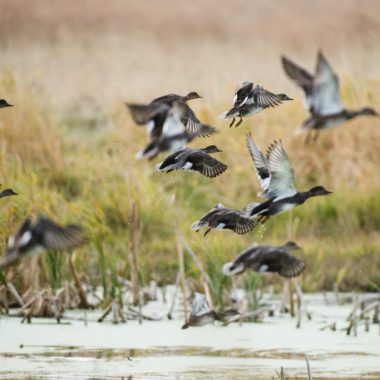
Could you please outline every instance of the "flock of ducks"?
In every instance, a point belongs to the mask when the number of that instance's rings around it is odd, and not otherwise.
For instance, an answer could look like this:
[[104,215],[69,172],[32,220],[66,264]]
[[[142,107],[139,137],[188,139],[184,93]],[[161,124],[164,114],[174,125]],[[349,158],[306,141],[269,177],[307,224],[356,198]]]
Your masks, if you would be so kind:
[[[152,100],[149,104],[126,103],[133,119],[138,126],[147,126],[148,144],[137,154],[137,158],[147,157],[150,161],[162,152],[173,152],[155,166],[157,171],[169,173],[176,170],[195,171],[209,178],[213,178],[225,172],[228,166],[211,155],[222,151],[216,145],[210,145],[204,148],[191,148],[184,146],[199,137],[207,137],[217,132],[215,128],[201,122],[187,103],[192,100],[202,98],[197,92],[191,92],[184,96],[173,94],[165,95]],[[238,234],[245,234],[275,215],[285,212],[304,203],[312,197],[332,194],[322,186],[316,186],[307,191],[298,191],[295,182],[294,170],[281,141],[277,140],[270,144],[265,155],[260,149],[250,133],[246,133],[247,146],[263,191],[257,195],[264,201],[250,203],[241,210],[226,207],[219,203],[191,226],[195,232],[205,228],[205,236],[213,229],[220,230],[231,230]],[[301,126],[308,132],[307,142],[316,139],[320,130],[330,128],[361,115],[379,115],[371,107],[355,111],[346,109],[340,98],[338,78],[321,52],[319,52],[314,76],[285,57],[281,57],[285,72],[305,93],[306,103],[310,116]],[[86,241],[86,236],[81,226],[74,224],[61,226],[44,216],[40,216],[34,219],[27,218],[17,232],[10,237],[5,254],[0,260],[0,269],[4,269],[31,252],[47,250],[64,251],[71,251]],[[226,263],[223,267],[223,273],[228,276],[235,276],[249,269],[259,272],[274,272],[284,277],[291,278],[298,276],[306,269],[305,261],[289,253],[300,249],[296,243],[289,242],[279,247],[254,244],[239,254],[233,262]],[[269,91],[259,84],[255,86],[252,81],[244,81],[234,95],[232,108],[221,115],[221,119],[232,119],[229,127],[238,127],[242,122],[244,117],[254,115],[266,109],[277,106],[292,99],[284,93],[276,94]],[[210,308],[204,296],[196,292],[194,297],[191,316],[182,328],[208,323],[223,318]],[[0,198],[18,194],[9,188],[0,192]],[[0,108],[13,107],[5,100],[0,98]]]

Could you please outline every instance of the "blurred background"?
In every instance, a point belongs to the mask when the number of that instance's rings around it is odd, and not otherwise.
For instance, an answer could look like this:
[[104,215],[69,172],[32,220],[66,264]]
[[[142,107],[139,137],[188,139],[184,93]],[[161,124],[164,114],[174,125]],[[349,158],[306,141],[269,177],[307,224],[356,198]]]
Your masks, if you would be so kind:
[[[0,16],[0,96],[16,106],[0,112],[0,182],[21,194],[1,201],[0,246],[4,248],[8,237],[27,215],[44,212],[61,222],[81,222],[90,233],[90,244],[78,251],[76,266],[95,285],[105,281],[109,270],[129,277],[128,256],[130,248],[129,222],[131,202],[137,202],[139,211],[139,275],[144,284],[153,278],[160,283],[174,282],[178,267],[175,240],[175,218],[179,217],[181,230],[206,267],[220,277],[220,266],[253,241],[275,244],[291,239],[303,247],[309,266],[302,285],[308,290],[330,289],[337,284],[342,289],[379,290],[380,277],[380,122],[374,118],[361,118],[324,132],[315,145],[303,145],[304,136],[293,134],[307,116],[301,92],[284,74],[280,59],[283,54],[313,73],[318,49],[322,50],[340,78],[342,97],[348,108],[371,106],[380,110],[380,25],[378,18],[380,3],[374,0],[336,2],[292,0],[284,1],[266,0],[221,2],[216,0],[176,1],[85,0],[81,1],[2,0]],[[194,89],[205,98],[191,103],[200,120],[219,128],[220,134],[194,142],[191,146],[205,146],[215,142],[224,152],[220,158],[229,165],[229,171],[211,181],[195,173],[176,173],[165,175],[154,172],[154,163],[134,160],[135,153],[146,143],[145,131],[135,126],[124,105],[123,101],[147,103],[155,97],[173,92],[183,95]],[[190,230],[190,225],[218,202],[234,208],[241,208],[254,199],[259,187],[245,144],[245,133],[251,130],[262,150],[273,140],[281,138],[293,163],[299,189],[320,184],[335,192],[333,196],[312,201],[291,213],[274,218],[263,227],[245,236],[213,232],[206,239]],[[228,129],[228,123],[219,119],[219,114],[229,108],[237,84],[245,79],[261,84],[271,91],[287,93],[294,101],[247,119],[238,129]],[[31,280],[27,262],[19,265],[16,279],[19,288],[26,288]],[[41,284],[49,282],[47,257],[35,258]],[[189,259],[186,263],[186,274],[197,279],[200,274]],[[173,193],[178,199],[173,206]]]

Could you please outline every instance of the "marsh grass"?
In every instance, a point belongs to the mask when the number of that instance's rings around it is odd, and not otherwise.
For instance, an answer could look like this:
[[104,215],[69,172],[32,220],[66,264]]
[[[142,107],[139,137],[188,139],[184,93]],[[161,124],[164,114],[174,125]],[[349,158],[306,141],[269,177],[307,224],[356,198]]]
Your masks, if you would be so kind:
[[[308,266],[304,276],[304,286],[308,291],[329,288],[336,282],[344,289],[373,289],[372,284],[379,283],[380,263],[378,259],[380,220],[380,196],[376,162],[380,162],[380,132],[370,119],[362,119],[360,128],[350,131],[353,126],[343,126],[321,136],[319,143],[308,147],[302,145],[298,137],[285,137],[284,142],[295,168],[299,188],[304,189],[319,183],[334,191],[332,196],[312,200],[292,212],[290,221],[289,214],[280,215],[248,235],[239,236],[229,232],[213,232],[205,238],[189,229],[191,225],[219,201],[230,207],[241,208],[254,199],[258,185],[245,144],[245,131],[252,129],[254,136],[263,148],[271,141],[263,132],[270,128],[274,135],[284,136],[291,129],[273,123],[273,115],[269,113],[246,121],[242,128],[231,130],[214,118],[204,120],[218,126],[220,131],[212,140],[225,151],[219,157],[229,165],[229,171],[211,181],[195,173],[176,172],[166,175],[154,171],[152,162],[136,161],[133,154],[145,143],[145,131],[134,126],[122,106],[118,107],[112,117],[113,129],[106,126],[96,131],[83,130],[77,135],[73,134],[69,126],[52,118],[50,110],[43,106],[43,95],[30,88],[25,88],[14,79],[10,70],[5,70],[1,80],[1,92],[14,92],[17,96],[17,108],[2,111],[0,157],[0,178],[3,185],[11,186],[21,195],[2,201],[0,246],[5,247],[7,236],[16,229],[27,215],[44,213],[63,223],[76,222],[83,224],[89,235],[89,244],[78,251],[76,263],[79,270],[89,274],[93,281],[103,286],[105,296],[117,296],[118,283],[114,274],[129,277],[128,253],[130,245],[129,218],[131,199],[135,199],[139,206],[139,276],[143,284],[153,278],[161,283],[174,281],[178,265],[175,250],[173,194],[178,197],[180,225],[185,236],[199,254],[213,281],[213,291],[217,303],[222,306],[222,294],[225,281],[220,271],[221,266],[254,241],[281,244],[289,238],[289,227],[293,239],[303,247]],[[44,260],[51,285],[55,288],[67,274],[59,271],[63,263],[60,255],[49,253]],[[186,260],[186,268],[189,275],[200,276],[192,261]],[[211,140],[200,140],[192,145],[206,146]],[[255,288],[257,279],[254,275],[250,280]],[[347,165],[352,169],[347,173],[344,169]],[[212,109],[203,114],[212,115]],[[107,273],[113,273],[110,280]],[[290,112],[284,108],[282,113]]]

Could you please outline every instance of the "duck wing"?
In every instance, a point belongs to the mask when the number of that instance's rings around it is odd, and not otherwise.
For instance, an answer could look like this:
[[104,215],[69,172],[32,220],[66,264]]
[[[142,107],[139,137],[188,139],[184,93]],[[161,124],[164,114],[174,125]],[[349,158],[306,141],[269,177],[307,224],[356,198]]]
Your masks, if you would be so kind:
[[254,164],[260,183],[262,190],[261,196],[268,198],[267,194],[269,187],[271,176],[269,169],[268,163],[263,153],[259,149],[252,137],[252,133],[247,133],[246,137],[247,145],[249,152]]
[[268,168],[270,173],[270,181],[268,189],[265,194],[268,199],[273,198],[282,198],[291,196],[297,193],[295,182],[294,172],[287,154],[282,145],[281,141],[274,141],[269,147],[267,153]]
[[213,178],[221,174],[226,170],[228,166],[214,158],[205,152],[200,150],[196,150],[187,157],[186,156],[186,161],[190,162],[193,166],[189,169],[199,171],[203,175],[210,178]]
[[245,234],[249,232],[257,225],[257,221],[248,217],[244,214],[240,212],[236,211],[236,219],[235,224],[233,228],[233,231],[238,234]]
[[71,250],[77,247],[83,243],[86,239],[84,232],[81,226],[75,224],[71,224],[63,227],[58,225],[49,219],[44,217],[40,217],[35,225],[35,229],[36,233],[40,233],[43,237],[43,244],[47,250]]
[[172,105],[173,102],[178,101],[183,99],[183,97],[179,95],[175,94],[168,94],[156,98],[151,101],[151,104],[155,104],[159,103],[168,105]]
[[289,278],[296,277],[300,275],[305,269],[306,265],[305,261],[284,251],[280,252],[277,252],[278,258],[278,272],[281,276]]
[[207,137],[212,134],[216,132],[215,128],[204,124],[198,119],[192,109],[185,103],[183,103],[183,111],[181,116],[181,120],[185,127],[188,133],[194,135],[203,137]]
[[197,293],[194,293],[194,297],[192,303],[191,315],[197,316],[202,315],[211,311],[206,298],[203,294],[199,293],[195,292]]
[[285,71],[289,78],[293,80],[298,86],[302,88],[305,94],[306,103],[307,107],[310,111],[312,107],[313,89],[313,81],[314,79],[312,75],[304,69],[294,63],[282,55],[282,64]]
[[245,82],[243,82],[240,87],[235,94],[233,100],[233,107],[237,107],[241,106],[247,102],[250,97],[253,87],[253,82],[249,81]]
[[257,85],[253,91],[253,96],[254,102],[257,107],[261,107],[265,108],[270,107],[274,107],[282,103],[282,97],[276,94],[272,93],[265,89],[260,85]]
[[316,72],[313,90],[313,100],[312,109],[315,114],[324,116],[338,113],[344,110],[344,106],[341,100],[339,90],[339,79],[321,52],[319,52]]

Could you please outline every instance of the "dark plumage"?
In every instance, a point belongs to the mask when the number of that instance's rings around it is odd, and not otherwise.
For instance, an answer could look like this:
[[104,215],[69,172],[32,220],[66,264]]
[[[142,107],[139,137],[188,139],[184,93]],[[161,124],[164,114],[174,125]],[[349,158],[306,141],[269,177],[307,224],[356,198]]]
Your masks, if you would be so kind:
[[[339,80],[324,56],[320,51],[318,55],[316,71],[314,76],[285,57],[282,57],[282,62],[284,69],[287,74],[296,84],[302,88],[305,94],[306,104],[311,116],[302,124],[302,129],[316,132],[315,139],[319,130],[331,128],[356,117],[362,115],[367,115],[378,116],[378,114],[373,108],[365,108],[358,110],[347,110],[344,106],[341,100],[339,88]],[[307,141],[310,140],[308,135]]]
[[241,210],[236,210],[224,207],[222,204],[218,204],[212,209],[198,221],[192,225],[192,229],[197,232],[203,228],[208,228],[204,234],[205,237],[212,229],[216,229],[220,230],[227,229],[231,230],[238,234],[244,234],[252,230],[255,226],[257,224],[255,220],[249,218],[248,214],[251,209],[252,205],[249,205],[245,208]]
[[260,85],[253,87],[253,83],[249,81],[242,83],[240,87],[235,94],[233,101],[233,107],[228,111],[220,115],[224,119],[228,119],[232,118],[232,122],[230,124],[230,128],[234,125],[236,116],[237,117],[241,118],[235,126],[238,127],[242,122],[243,117],[256,114],[267,108],[274,107],[282,103],[284,101],[293,100],[285,94],[275,94],[268,91]]
[[247,269],[251,269],[257,272],[274,272],[283,277],[290,278],[299,276],[306,268],[305,262],[301,259],[289,253],[289,251],[300,249],[296,243],[290,241],[290,242],[278,247],[263,245],[259,245],[255,244],[249,247],[238,255],[236,259],[232,262],[226,263],[223,267],[223,273],[229,276],[241,274]]
[[14,190],[10,188],[7,188],[3,190],[0,193],[0,198],[11,196],[18,195],[18,193],[14,192]]
[[62,251],[72,250],[82,244],[86,239],[83,229],[79,225],[71,224],[62,227],[46,217],[41,216],[34,220],[27,218],[24,222],[16,234],[10,237],[5,255],[0,262],[0,268],[3,268],[11,264],[18,259],[39,248],[42,249]]
[[183,148],[170,155],[162,162],[156,165],[156,169],[159,171],[170,172],[174,170],[186,170],[197,171],[205,176],[212,178],[222,174],[227,169],[227,165],[226,165],[209,155],[213,153],[222,152],[214,144],[205,148],[193,149],[195,148]]
[[311,197],[332,194],[321,186],[316,186],[305,192],[298,192],[296,188],[295,181],[294,172],[289,159],[282,145],[281,141],[275,141],[269,146],[266,156],[260,151],[253,139],[251,134],[247,134],[247,146],[257,172],[263,192],[259,195],[267,199],[265,202],[254,205],[250,209],[249,216],[253,218],[258,222],[263,223],[271,216],[284,212],[302,204]]
[[0,108],[12,107],[14,106],[10,104],[4,99],[0,99]]

